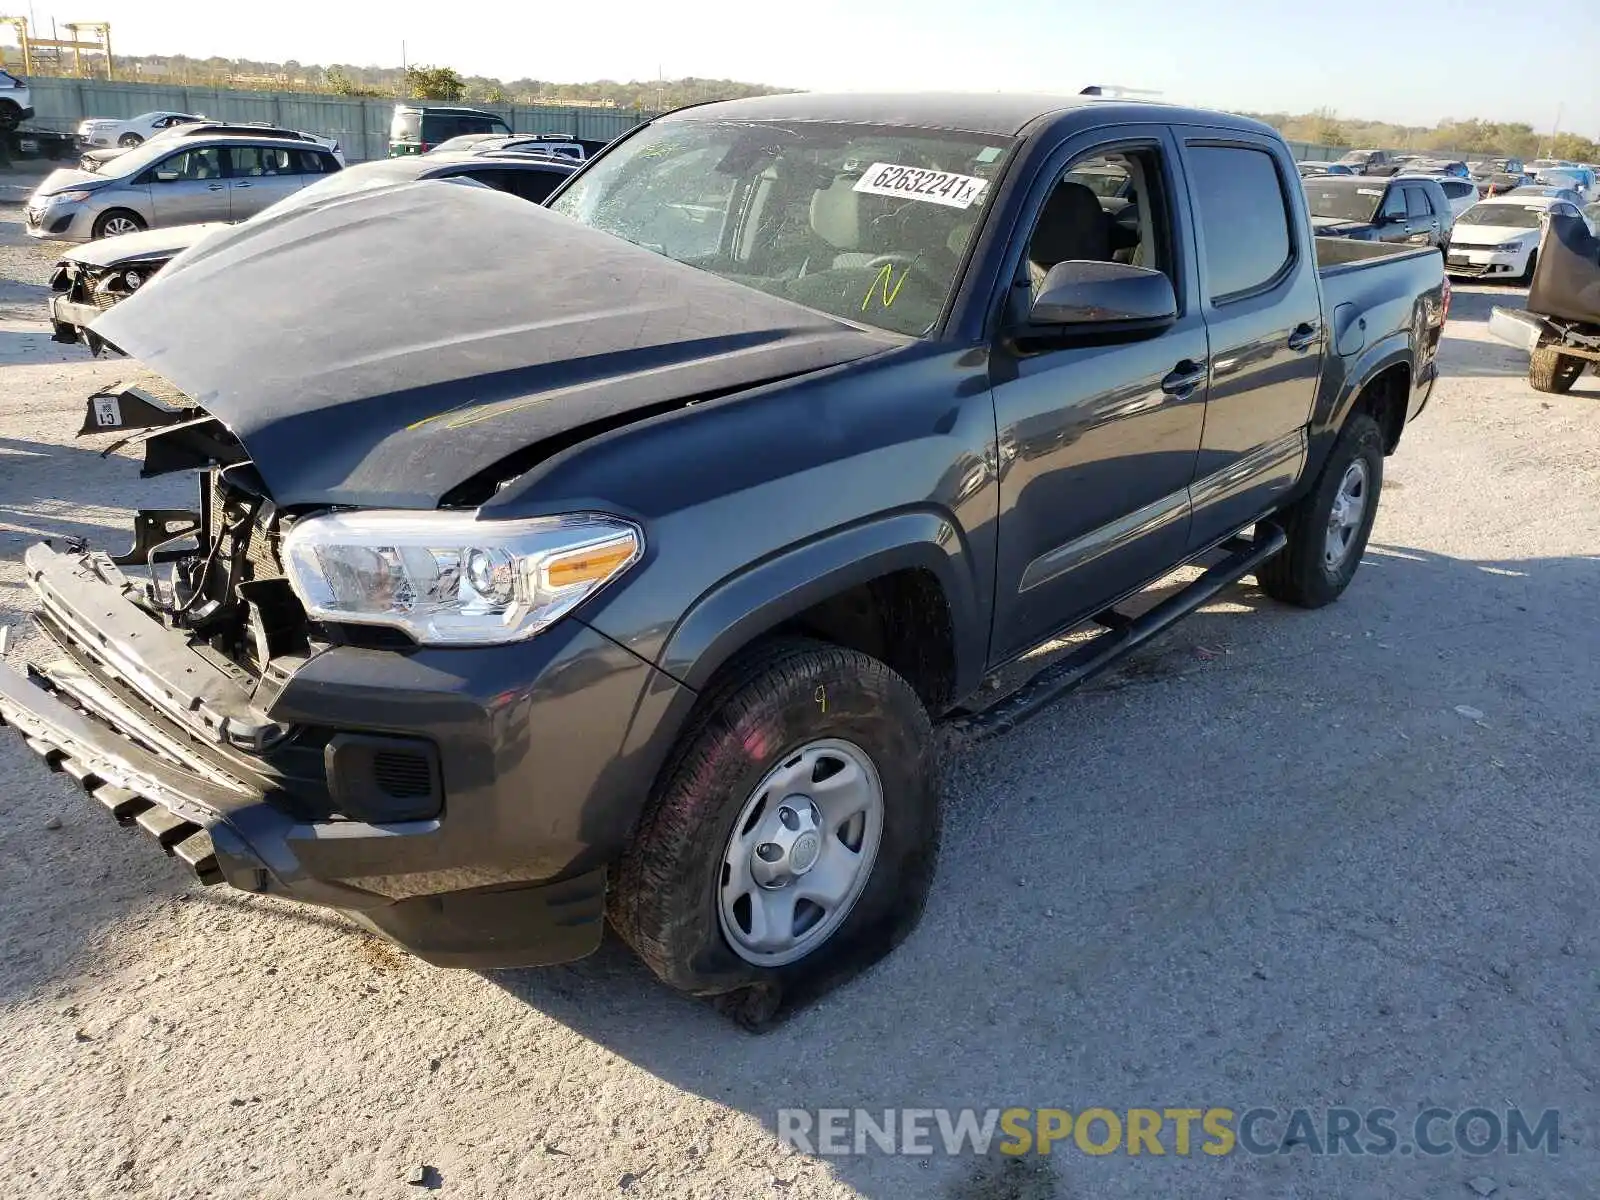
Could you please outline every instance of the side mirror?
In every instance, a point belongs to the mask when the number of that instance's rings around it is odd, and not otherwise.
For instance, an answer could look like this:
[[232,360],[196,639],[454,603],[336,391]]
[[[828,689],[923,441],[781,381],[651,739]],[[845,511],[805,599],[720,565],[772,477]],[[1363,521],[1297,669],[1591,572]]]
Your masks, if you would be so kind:
[[1029,312],[1029,322],[1036,325],[1113,326],[1141,329],[1159,329],[1177,320],[1177,303],[1172,283],[1165,273],[1142,267],[1112,262],[1070,260],[1051,267]]

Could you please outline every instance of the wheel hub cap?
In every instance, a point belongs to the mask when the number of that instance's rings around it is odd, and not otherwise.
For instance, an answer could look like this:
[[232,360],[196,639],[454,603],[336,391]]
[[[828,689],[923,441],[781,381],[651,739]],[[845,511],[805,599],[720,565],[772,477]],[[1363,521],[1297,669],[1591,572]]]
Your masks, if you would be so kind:
[[869,879],[881,838],[884,815],[882,786],[872,760],[855,744],[837,739],[821,739],[802,746],[769,772],[745,802],[724,851],[718,896],[719,923],[730,946],[744,960],[764,967],[794,962],[820,946],[841,925]]
[[1347,467],[1330,509],[1325,540],[1325,564],[1330,569],[1338,569],[1348,555],[1359,531],[1366,511],[1368,495],[1368,475],[1365,461],[1357,459]]

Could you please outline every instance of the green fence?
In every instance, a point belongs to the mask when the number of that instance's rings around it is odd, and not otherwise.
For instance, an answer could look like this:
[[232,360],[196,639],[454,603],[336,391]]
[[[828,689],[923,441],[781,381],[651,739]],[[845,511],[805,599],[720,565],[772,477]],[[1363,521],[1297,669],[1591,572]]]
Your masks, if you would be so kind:
[[[155,110],[191,112],[226,121],[262,121],[337,138],[349,162],[386,157],[391,117],[396,101],[389,99],[365,99],[292,92],[263,92],[33,76],[29,80],[36,112],[35,125],[68,133],[87,117],[125,118]],[[606,142],[655,114],[631,109],[491,104],[470,105],[497,114],[518,132],[565,133]]]

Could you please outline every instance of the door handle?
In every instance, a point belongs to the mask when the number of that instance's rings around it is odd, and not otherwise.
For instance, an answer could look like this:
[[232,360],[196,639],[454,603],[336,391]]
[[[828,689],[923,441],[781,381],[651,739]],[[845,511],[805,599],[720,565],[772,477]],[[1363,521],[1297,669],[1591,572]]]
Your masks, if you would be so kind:
[[1287,344],[1290,349],[1297,352],[1305,351],[1317,343],[1320,336],[1320,324],[1304,322],[1295,327],[1289,336]]
[[1180,362],[1161,381],[1160,388],[1165,394],[1186,399],[1201,385],[1206,381],[1208,369],[1206,363],[1198,363],[1187,359]]
[[222,190],[227,186],[224,184],[217,183],[208,185],[208,190],[215,191]]
[[235,188],[247,188],[251,186],[246,182],[237,182],[232,185]]

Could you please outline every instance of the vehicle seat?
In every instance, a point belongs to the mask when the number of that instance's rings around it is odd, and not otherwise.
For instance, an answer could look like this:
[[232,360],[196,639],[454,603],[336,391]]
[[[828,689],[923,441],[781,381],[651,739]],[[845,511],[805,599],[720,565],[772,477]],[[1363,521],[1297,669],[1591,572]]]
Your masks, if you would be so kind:
[[810,206],[810,227],[813,233],[827,245],[837,251],[831,263],[832,267],[860,267],[874,256],[861,250],[862,215],[861,208],[861,194],[854,191],[855,178],[840,176],[835,178],[828,188],[814,191]]
[[1050,268],[1062,262],[1075,260],[1112,261],[1111,217],[1103,210],[1093,190],[1081,184],[1069,181],[1060,183],[1045,204],[1029,245],[1028,262],[1031,287],[1036,294]]

